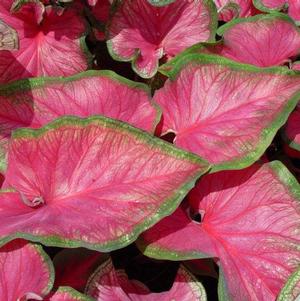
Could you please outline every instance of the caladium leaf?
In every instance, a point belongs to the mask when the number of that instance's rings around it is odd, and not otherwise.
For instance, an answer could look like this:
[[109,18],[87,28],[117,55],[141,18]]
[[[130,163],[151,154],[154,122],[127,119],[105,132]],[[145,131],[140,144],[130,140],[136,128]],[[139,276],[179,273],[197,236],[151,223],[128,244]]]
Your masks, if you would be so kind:
[[3,192],[0,196],[0,244],[17,237],[27,237],[35,241],[39,241],[47,245],[67,247],[84,247],[101,251],[108,251],[120,248],[134,241],[139,234],[167,215],[172,213],[202,173],[207,172],[208,164],[198,157],[180,150],[165,142],[127,124],[104,117],[97,116],[84,119],[73,117],[63,117],[40,129],[22,129],[15,131],[10,144],[8,167],[3,188],[13,188],[16,192]]
[[300,22],[300,1],[298,0],[253,0],[254,5],[260,10],[262,11],[269,12],[277,11],[285,9],[288,7],[288,15],[298,23]]
[[160,114],[159,110],[151,101],[151,93],[149,89],[146,85],[130,81],[110,71],[90,71],[64,79],[58,78],[34,79],[19,81],[0,87],[0,99],[1,103],[0,110],[0,160],[2,169],[5,169],[7,146],[12,130],[22,127],[36,128],[46,124],[54,119],[64,115],[75,115],[81,117],[86,117],[98,114],[128,122],[137,127],[150,132],[153,132],[160,118]]
[[140,0],[130,1],[126,0],[121,2],[115,8],[114,13],[110,21],[108,28],[108,38],[107,45],[111,56],[117,60],[126,61],[132,61],[132,67],[141,77],[148,78],[152,77],[157,71],[159,59],[165,55],[168,57],[172,57],[197,42],[214,40],[216,26],[217,22],[216,17],[216,10],[213,4],[210,0],[202,0],[196,1],[184,0],[180,0],[163,7],[154,7],[145,0]]
[[[19,48],[19,41],[17,32],[11,27],[9,26],[4,22],[0,20],[0,51],[3,50],[15,50]],[[1,57],[1,53],[0,55]]]
[[286,124],[283,134],[285,140],[289,145],[292,148],[298,151],[300,151],[300,110],[298,107],[290,116]]
[[300,268],[298,268],[298,270],[292,274],[278,296],[277,301],[296,301],[299,299],[300,295]]
[[170,78],[160,90],[156,91],[154,99],[161,106],[163,114],[162,134],[173,132],[176,136],[174,141],[176,145],[199,155],[211,163],[214,171],[225,169],[238,169],[251,165],[260,157],[271,142],[277,131],[286,121],[290,112],[294,109],[299,99],[299,88],[300,78],[296,72],[283,68],[277,68],[263,69],[246,65],[241,65],[219,57],[201,54],[203,55],[189,55],[179,61],[171,71],[166,73]]
[[94,301],[94,299],[82,294],[70,287],[61,287],[54,293],[53,293],[43,300],[45,301]]
[[52,263],[50,259],[40,246],[26,242],[26,241],[17,239],[0,248],[0,261],[1,265],[0,274],[1,279],[0,284],[0,291],[1,301],[23,300],[24,297],[38,297],[34,300],[43,300],[38,298],[45,296],[50,290],[53,284],[54,278],[54,272]]
[[129,280],[124,270],[115,270],[111,260],[109,259],[99,267],[91,277],[88,284],[87,283],[86,293],[99,301],[112,301],[110,300],[119,301],[152,301],[156,300],[163,301],[175,300],[186,301],[202,301],[206,300],[206,295],[203,285],[182,265],[180,266],[172,287],[168,292],[153,293],[142,283],[136,280]]
[[242,63],[252,64],[258,66],[264,67],[271,66],[280,65],[288,61],[288,58],[298,55],[300,51],[300,31],[298,28],[290,18],[283,14],[279,14],[258,15],[250,18],[238,19],[226,24],[219,28],[218,33],[224,37],[223,47],[219,49],[219,54],[226,57]]
[[243,17],[248,17],[254,14],[255,10],[251,0],[214,0],[214,4],[215,3],[218,10],[219,15],[219,19],[225,21],[229,21],[236,16]]
[[[190,216],[180,208],[172,215],[164,219],[152,228],[144,233],[139,244],[146,254],[151,257],[178,260],[209,256],[219,258],[219,262],[224,274],[224,280],[231,300],[242,301],[258,300],[265,301],[274,300],[288,278],[300,264],[300,231],[300,208],[299,204],[300,194],[299,185],[282,163],[276,161],[261,166],[255,165],[241,171],[224,171],[217,174],[210,174],[201,179],[189,196],[190,208]],[[193,221],[190,217],[194,214],[201,214],[202,222]]]
[[56,274],[54,287],[65,286],[69,286],[81,292],[83,292],[88,280],[90,276],[103,261],[107,260],[107,255],[99,252],[82,248],[76,248],[74,249],[65,249],[60,252],[54,257],[53,261],[55,269]]
[[70,8],[66,10],[62,16],[58,16],[52,7],[48,5],[43,17],[43,22],[39,23],[38,13],[26,6],[37,5],[33,3],[24,4],[21,10],[13,14],[10,13],[11,0],[3,0],[0,4],[0,19],[12,27],[18,32],[20,43],[20,47],[18,51],[11,52],[7,51],[1,52],[0,59],[0,82],[3,83],[18,79],[39,76],[65,76],[77,73],[86,69],[88,65],[86,53],[80,48],[85,45],[82,38],[85,32],[85,24],[83,18],[79,16],[77,11]]

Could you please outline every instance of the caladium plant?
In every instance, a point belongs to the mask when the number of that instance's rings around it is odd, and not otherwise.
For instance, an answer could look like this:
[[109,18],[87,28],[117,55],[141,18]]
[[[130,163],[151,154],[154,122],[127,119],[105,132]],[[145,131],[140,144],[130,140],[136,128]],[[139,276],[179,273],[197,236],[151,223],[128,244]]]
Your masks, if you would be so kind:
[[171,301],[297,301],[300,297],[300,187],[300,137],[300,60],[299,1],[286,0],[2,0],[0,6],[0,301],[136,301],[140,300]]

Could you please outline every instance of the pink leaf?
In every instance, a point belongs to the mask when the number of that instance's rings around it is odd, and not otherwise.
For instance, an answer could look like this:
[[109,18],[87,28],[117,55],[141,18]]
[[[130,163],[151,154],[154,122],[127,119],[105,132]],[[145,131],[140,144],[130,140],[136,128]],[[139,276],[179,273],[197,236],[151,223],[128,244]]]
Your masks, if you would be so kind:
[[300,32],[298,28],[286,15],[281,14],[271,15],[258,15],[254,17],[245,19],[237,19],[219,28],[218,33],[223,35],[224,39],[223,47],[220,49],[219,54],[236,61],[263,67],[269,66],[280,65],[288,61],[288,58],[298,55],[300,51]]
[[88,65],[86,56],[80,45],[80,39],[83,35],[85,31],[85,25],[83,20],[74,9],[67,9],[62,16],[58,16],[55,11],[48,7],[45,12],[43,22],[38,24],[33,11],[28,9],[23,9],[12,15],[9,10],[12,3],[12,0],[3,0],[0,4],[0,18],[15,29],[18,33],[20,41],[20,50],[12,52],[7,51],[1,52],[0,61],[0,82],[3,83],[18,79],[39,76],[65,76],[77,73],[86,69]]
[[296,105],[299,99],[299,90],[300,78],[295,72],[284,69],[263,69],[239,64],[217,57],[206,55],[190,55],[179,61],[169,73],[170,79],[165,84],[163,88],[157,91],[154,96],[155,101],[162,107],[163,116],[162,135],[171,132],[176,134],[174,142],[177,146],[197,154],[204,158],[214,165],[214,171],[224,169],[236,169],[248,166],[254,162],[260,157],[271,142],[277,131],[285,122],[289,114]]
[[86,291],[87,294],[99,301],[153,301],[157,300],[162,301],[178,300],[183,301],[202,301],[206,300],[206,294],[204,288],[184,266],[180,266],[172,287],[169,291],[158,293],[151,293],[149,289],[142,283],[136,280],[129,280],[124,270],[115,270],[111,261],[112,260],[108,260],[99,267],[92,276],[87,286]]
[[89,278],[92,273],[103,261],[107,259],[107,255],[98,252],[82,248],[78,248],[74,249],[67,249],[63,250],[57,254],[54,258],[53,262],[55,267],[56,274],[54,287],[65,286],[69,286],[81,292],[83,292]]
[[44,301],[94,301],[94,299],[92,299],[89,297],[78,292],[72,288],[70,287],[60,287],[56,292],[51,294],[44,299]]
[[182,151],[165,142],[127,124],[100,116],[85,119],[66,117],[58,119],[43,128],[35,130],[25,129],[16,131],[10,144],[8,167],[3,187],[12,187],[17,193],[1,193],[0,198],[0,237],[6,241],[19,235],[50,245],[70,247],[84,247],[101,251],[107,251],[120,248],[133,242],[139,234],[167,215],[174,211],[185,195],[193,186],[195,182],[208,168],[207,163],[193,155]]
[[147,0],[137,0],[133,1],[122,1],[116,9],[109,26],[108,31],[108,48],[112,56],[118,60],[125,61],[133,61],[133,69],[141,76],[145,78],[151,77],[156,73],[159,60],[164,55],[170,57],[174,56],[188,47],[200,41],[208,41],[214,39],[216,24],[215,9],[209,1],[203,0],[192,1],[188,0],[178,0],[164,7],[155,7],[148,3]]
[[[0,284],[0,291],[1,301],[5,301],[20,300],[24,297],[33,297],[45,296],[50,290],[53,284],[54,278],[54,272],[52,264],[49,257],[43,251],[41,247],[37,245],[28,243],[23,240],[15,240],[0,248],[0,260],[1,264],[0,275],[1,279]],[[43,299],[35,299],[39,301]]]
[[34,79],[17,82],[4,86],[0,90],[0,99],[1,103],[0,110],[0,155],[2,158],[0,161],[4,166],[7,146],[10,137],[11,131],[21,127],[27,127],[36,128],[46,124],[54,119],[64,115],[75,115],[81,117],[86,117],[98,114],[121,120],[129,123],[146,131],[153,132],[160,117],[160,113],[154,104],[152,104],[150,96],[150,91],[146,85],[141,84],[130,81],[110,71],[88,71],[88,72],[64,79],[59,78],[43,79]]
[[[237,12],[237,16],[242,17],[248,17],[254,14],[255,14],[255,9],[252,3],[252,0],[214,0],[214,4],[215,3],[218,10],[219,15],[219,19],[227,22],[231,20],[235,15]],[[230,8],[232,10],[232,14],[229,13]]]
[[286,124],[284,132],[284,137],[285,139],[288,143],[290,147],[298,151],[300,151],[300,110],[298,107],[290,116],[287,123]]
[[192,212],[201,214],[202,218],[201,223],[193,221],[182,209],[178,209],[174,214],[166,218],[142,235],[143,241],[139,242],[141,248],[145,250],[145,254],[151,257],[177,260],[209,256],[219,258],[228,289],[230,300],[242,301],[250,301],[254,300],[267,301],[275,300],[277,295],[290,275],[300,265],[300,251],[299,247],[300,239],[300,210],[299,203],[300,191],[298,183],[281,163],[277,161],[261,166],[255,165],[240,171],[226,171],[205,176],[191,193],[189,197]]

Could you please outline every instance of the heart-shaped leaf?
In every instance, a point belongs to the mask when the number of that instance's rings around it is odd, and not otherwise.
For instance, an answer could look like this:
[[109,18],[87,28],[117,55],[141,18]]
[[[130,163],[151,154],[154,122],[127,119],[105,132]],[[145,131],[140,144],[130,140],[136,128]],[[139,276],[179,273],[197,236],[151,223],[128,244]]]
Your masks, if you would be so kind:
[[0,110],[0,161],[2,169],[5,169],[6,161],[7,146],[12,130],[23,127],[37,128],[63,115],[73,115],[81,117],[86,117],[98,114],[117,119],[127,122],[146,131],[153,132],[160,118],[160,113],[158,108],[152,104],[150,89],[144,84],[136,83],[119,76],[113,72],[109,71],[90,71],[68,78],[54,78],[22,80],[0,87],[0,99],[1,103]]
[[156,91],[154,99],[161,106],[163,114],[162,135],[171,132],[176,134],[174,142],[177,146],[195,153],[206,159],[213,165],[213,170],[232,169],[242,168],[251,165],[260,157],[271,142],[277,131],[286,121],[290,112],[294,109],[299,99],[300,76],[296,72],[281,68],[264,69],[238,64],[222,58],[202,54],[204,55],[188,55],[178,62],[168,74],[170,78],[160,90]]
[[0,59],[0,82],[3,83],[18,79],[39,76],[65,76],[77,73],[84,70],[88,67],[86,53],[81,47],[81,45],[85,47],[83,37],[85,30],[85,25],[84,20],[80,17],[75,9],[69,9],[64,12],[63,16],[58,16],[55,11],[48,5],[43,15],[43,22],[39,22],[36,16],[35,10],[27,6],[38,5],[33,3],[24,4],[20,10],[14,14],[10,13],[11,0],[2,0],[0,4],[0,18],[18,32],[20,43],[20,47],[18,51],[11,52],[7,51],[1,52]]
[[40,297],[44,297],[48,293],[52,287],[54,279],[54,271],[52,263],[47,254],[46,254],[39,245],[29,243],[23,240],[15,240],[0,248],[0,260],[1,264],[0,275],[1,278],[0,283],[0,291],[1,301],[8,301],[23,300],[24,297],[29,296],[40,298],[34,300],[42,300]]
[[87,285],[86,292],[88,295],[99,301],[153,301],[157,300],[162,301],[176,300],[185,301],[203,301],[207,300],[204,288],[200,282],[182,265],[180,266],[172,287],[169,291],[158,293],[153,293],[142,283],[136,280],[129,280],[124,270],[115,270],[111,260],[109,259],[98,268],[91,277]]
[[[172,215],[166,218],[142,235],[142,239],[139,243],[140,248],[150,257],[178,260],[205,257],[210,256],[219,258],[230,300],[243,301],[257,300],[264,301],[274,300],[288,278],[300,264],[300,208],[299,204],[300,194],[300,186],[282,163],[276,161],[262,166],[255,165],[241,171],[226,171],[208,175],[201,179],[199,183],[189,196],[190,207],[188,211],[190,216],[180,208]],[[201,222],[197,222],[191,219],[196,215],[201,215]]]
[[224,39],[223,47],[219,49],[219,54],[226,57],[242,63],[252,64],[258,66],[264,67],[271,66],[280,65],[288,61],[289,57],[296,56],[300,51],[300,31],[298,28],[290,18],[283,14],[277,14],[259,15],[249,18],[237,19],[224,25],[218,29],[218,34],[223,35]]
[[15,131],[9,149],[9,162],[3,187],[12,188],[17,192],[3,192],[0,196],[0,240],[2,244],[16,237],[25,237],[48,245],[66,247],[84,247],[101,251],[108,251],[120,248],[134,241],[139,234],[153,225],[165,216],[173,212],[201,174],[207,171],[209,165],[198,157],[175,148],[170,144],[152,136],[125,123],[99,116],[83,119],[72,117],[63,117],[38,130],[22,129]]
[[216,25],[216,11],[213,3],[209,0],[199,0],[195,1],[185,0],[176,1],[163,7],[156,7],[148,3],[147,0],[140,0],[130,1],[126,0],[121,2],[115,8],[108,29],[108,50],[114,59],[124,61],[132,61],[132,67],[141,77],[148,78],[152,77],[157,71],[159,59],[165,55],[168,57],[172,57],[197,42],[214,40]]

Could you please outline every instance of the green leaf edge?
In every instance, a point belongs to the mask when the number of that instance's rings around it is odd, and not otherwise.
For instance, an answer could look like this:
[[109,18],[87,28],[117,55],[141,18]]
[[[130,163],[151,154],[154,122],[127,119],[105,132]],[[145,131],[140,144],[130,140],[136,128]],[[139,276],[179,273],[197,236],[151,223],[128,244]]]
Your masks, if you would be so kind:
[[261,0],[254,0],[252,1],[254,6],[259,10],[263,12],[272,12],[281,10],[287,7],[287,3],[284,4],[274,8],[269,8],[264,5]]
[[41,77],[18,80],[4,85],[0,85],[0,96],[9,96],[25,91],[31,91],[35,89],[39,89],[62,83],[67,83],[81,80],[82,79],[93,77],[100,78],[102,77],[111,79],[117,83],[123,84],[130,88],[134,89],[138,89],[145,92],[148,96],[149,104],[155,109],[156,113],[156,117],[154,122],[152,126],[151,133],[154,133],[157,126],[161,118],[161,109],[159,105],[152,99],[151,93],[151,89],[145,83],[135,82],[119,75],[113,71],[109,70],[89,70],[71,76],[65,77],[62,76],[58,77]]
[[[136,65],[136,62],[140,54],[140,50],[136,49],[135,53],[131,57],[127,58],[120,56],[114,51],[112,39],[110,38],[109,29],[114,15],[117,11],[124,1],[122,0],[115,0],[111,7],[110,15],[110,19],[107,23],[106,30],[106,42],[108,51],[110,55],[114,60],[122,62],[131,62],[131,66],[135,73],[136,73],[141,77],[145,79],[151,78],[158,72],[159,66],[159,60],[157,60],[156,69],[155,67],[151,74],[147,74],[138,69]],[[207,8],[210,15],[211,23],[210,29],[211,33],[209,38],[207,42],[214,42],[217,30],[218,24],[218,16],[217,9],[213,0],[198,0],[203,2],[203,3]],[[170,0],[164,0],[170,2],[165,4],[164,5],[172,3]],[[149,4],[150,2],[152,0],[148,0]],[[155,5],[158,6],[164,6],[162,5]]]
[[300,30],[296,25],[294,21],[287,15],[279,12],[273,11],[272,13],[266,14],[259,14],[251,17],[243,18],[237,18],[230,21],[223,25],[218,28],[217,33],[219,36],[223,36],[227,31],[236,25],[242,23],[253,23],[258,21],[271,20],[280,20],[285,21],[293,25],[294,29],[298,31],[299,35],[300,34]]
[[[163,153],[176,158],[185,160],[198,165],[200,170],[188,178],[186,182],[180,187],[174,191],[172,195],[157,209],[156,213],[151,216],[136,226],[130,234],[126,234],[119,238],[108,242],[99,244],[86,242],[81,240],[75,240],[63,238],[55,235],[34,235],[22,232],[18,232],[4,237],[0,237],[0,246],[16,238],[23,238],[32,241],[39,242],[47,246],[51,246],[71,248],[81,247],[102,252],[107,252],[124,247],[135,241],[140,234],[152,226],[164,217],[173,213],[187,194],[194,186],[199,177],[208,171],[210,167],[209,164],[198,156],[175,147],[171,144],[153,136],[128,124],[102,116],[98,115],[87,118],[80,118],[72,116],[65,116],[57,119],[43,127],[36,129],[22,128],[13,132],[12,139],[21,139],[23,138],[36,139],[49,131],[54,130],[63,126],[68,126],[73,125],[82,127],[93,124],[107,128],[116,129],[137,138],[141,141],[158,149]],[[6,192],[0,190],[0,196]]]
[[227,285],[225,279],[224,273],[222,267],[219,267],[219,277],[217,290],[218,296],[219,301],[231,301],[233,300],[229,297]]
[[92,301],[96,300],[79,292],[71,287],[65,286],[60,286],[55,293],[67,293],[73,298],[79,301]]
[[175,2],[175,0],[147,0],[151,5],[161,7],[159,6],[164,6],[169,4],[173,2]]
[[[157,245],[155,243],[147,245],[143,239],[141,237],[135,242],[140,251],[146,256],[150,257],[150,258],[167,260],[178,261],[209,258],[213,258],[214,256],[203,253],[196,251],[192,251],[188,252],[168,250]],[[268,166],[270,170],[278,179],[281,183],[287,187],[288,191],[292,197],[296,199],[300,202],[300,186],[298,182],[294,176],[290,172],[281,161],[271,161],[273,162],[266,163],[260,166]]]
[[[286,283],[279,294],[276,300],[279,301],[292,301],[293,296],[290,295],[293,293],[293,289],[297,286],[296,285],[300,283],[300,266],[288,279]],[[296,298],[297,300],[297,297]]]
[[[300,98],[300,85],[299,87],[299,91],[293,94],[281,112],[271,123],[269,127],[263,129],[259,139],[260,143],[249,153],[241,158],[217,164],[212,164],[211,173],[223,170],[235,170],[242,169],[249,166],[259,159],[271,142],[279,129],[285,124],[290,114],[296,106]],[[162,73],[168,77],[171,81],[175,81],[181,72],[188,64],[201,65],[207,64],[218,65],[229,67],[232,71],[251,72],[261,74],[274,74],[292,76],[300,78],[300,73],[289,69],[285,67],[271,67],[263,68],[252,65],[239,63],[220,56],[207,54],[199,54],[187,54],[177,61],[173,68],[169,71],[164,70]]]
[[51,290],[54,284],[55,276],[55,271],[53,263],[51,259],[48,254],[44,251],[41,245],[35,243],[31,243],[29,242],[30,247],[33,247],[37,252],[40,256],[44,264],[47,266],[49,274],[49,280],[47,286],[43,289],[42,294],[44,296],[46,296]]

